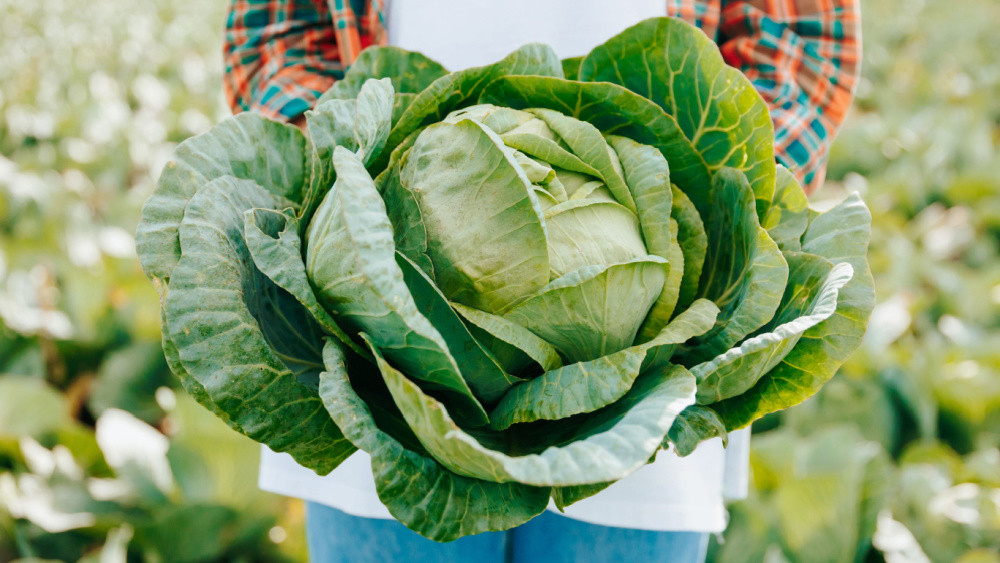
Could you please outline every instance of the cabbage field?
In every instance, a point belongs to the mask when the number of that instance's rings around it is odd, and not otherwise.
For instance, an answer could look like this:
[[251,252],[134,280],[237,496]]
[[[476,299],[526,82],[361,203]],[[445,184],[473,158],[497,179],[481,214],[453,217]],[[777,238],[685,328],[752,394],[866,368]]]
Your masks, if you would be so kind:
[[[0,561],[25,558],[105,561],[304,560],[303,504],[256,490],[257,447],[196,404],[168,371],[160,346],[159,298],[139,267],[133,235],[142,205],[178,142],[208,129],[229,114],[221,95],[222,2],[93,0],[85,6],[66,0],[0,1]],[[750,498],[731,506],[730,528],[710,547],[710,561],[1000,561],[1000,245],[1000,42],[1000,5],[992,0],[869,0],[864,3],[865,62],[854,108],[832,152],[827,184],[811,199],[820,210],[858,190],[874,214],[870,261],[876,282],[877,305],[863,346],[819,395],[799,406],[754,424]]]

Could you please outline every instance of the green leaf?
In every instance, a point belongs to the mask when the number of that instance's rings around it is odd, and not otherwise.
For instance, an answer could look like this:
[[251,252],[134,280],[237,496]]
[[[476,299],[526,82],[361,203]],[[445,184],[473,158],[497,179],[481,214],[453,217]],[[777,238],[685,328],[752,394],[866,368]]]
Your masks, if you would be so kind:
[[352,340],[320,304],[308,279],[303,258],[298,223],[290,209],[283,212],[267,209],[251,209],[244,214],[244,228],[246,243],[257,269],[277,285],[295,297],[326,333],[334,336],[342,344],[361,356],[367,356],[367,352]]
[[621,86],[613,84],[580,82],[540,76],[508,76],[496,80],[480,95],[480,101],[516,108],[546,108],[571,116],[595,126],[606,135],[618,135],[630,138],[639,143],[657,147],[669,163],[671,180],[687,193],[705,192],[705,197],[712,179],[705,161],[681,130],[674,118],[668,115],[655,103]]
[[580,65],[583,59],[582,55],[577,57],[565,58],[562,62],[563,73],[565,78],[571,80],[576,80],[578,75]]
[[187,393],[199,404],[213,413],[231,427],[236,430],[245,434],[226,412],[220,409],[214,402],[205,389],[186,369],[181,361],[177,347],[169,337],[169,328],[167,321],[165,308],[161,307],[161,344],[166,361],[172,373],[176,376]]
[[673,204],[671,211],[671,218],[675,220],[678,226],[677,238],[683,257],[684,268],[676,308],[681,309],[686,308],[696,298],[708,246],[708,240],[701,217],[691,201],[684,192],[672,186]]
[[392,150],[413,131],[430,124],[439,122],[452,111],[478,99],[484,88],[499,77],[513,75],[562,76],[561,62],[549,46],[537,44],[529,44],[518,49],[497,63],[458,71],[442,76],[417,95],[394,126],[389,138],[388,147]]
[[306,112],[306,129],[309,135],[312,154],[310,182],[304,197],[304,204],[301,213],[303,220],[302,225],[306,225],[320,202],[335,181],[335,173],[332,161],[333,149],[338,146],[343,146],[355,152],[358,148],[355,132],[357,101],[353,99],[333,99],[317,105],[313,109]]
[[399,121],[402,116],[417,97],[417,94],[413,93],[401,93],[397,92],[394,97],[391,123],[394,127]]
[[343,146],[357,153],[368,166],[382,151],[390,130],[394,99],[394,95],[389,78],[378,80],[369,80],[361,86],[356,98],[345,100],[336,99],[317,105],[315,109],[306,112],[306,121],[312,147],[311,176],[309,186],[299,215],[306,224],[335,179],[335,172],[332,160],[333,151],[338,146]]
[[669,441],[674,444],[677,454],[682,457],[690,455],[701,442],[714,437],[721,437],[724,445],[728,445],[728,434],[724,425],[715,412],[711,408],[699,405],[693,405],[686,408],[676,419],[668,434]]
[[470,329],[475,337],[487,347],[500,361],[510,373],[519,373],[530,369],[530,365],[534,362],[543,372],[562,367],[562,361],[557,352],[552,346],[527,329],[502,317],[494,315],[453,302],[452,307],[471,325]]
[[205,133],[186,140],[177,147],[174,157],[164,168],[153,193],[143,206],[141,219],[136,232],[137,251],[143,268],[162,294],[166,282],[180,257],[178,229],[189,201],[195,194],[212,180],[227,176],[253,181],[271,193],[288,200],[282,206],[296,206],[301,203],[309,172],[307,161],[307,141],[300,131],[293,126],[269,120],[248,111],[225,120]]
[[301,464],[325,475],[354,451],[325,412],[316,392],[321,363],[322,332],[303,306],[256,268],[244,239],[244,213],[251,208],[278,208],[286,202],[253,182],[223,176],[204,187],[190,201],[179,229],[182,254],[172,275],[165,300],[167,328],[185,372],[198,383],[205,394],[235,428],[276,451],[287,451]]
[[805,331],[831,316],[836,308],[838,292],[852,278],[853,270],[849,264],[841,263],[834,266],[824,259],[814,255],[796,253],[786,255],[790,266],[789,281],[782,304],[775,318],[764,331],[711,360],[693,367],[691,371],[699,381],[698,404],[709,404],[742,394],[756,383],[794,348]]
[[382,351],[411,377],[418,379],[430,390],[436,390],[448,396],[458,418],[469,425],[482,425],[487,422],[486,414],[463,378],[442,336],[418,309],[397,263],[392,231],[384,204],[360,159],[348,149],[339,146],[334,153],[337,181],[321,203],[307,231],[306,271],[322,305],[333,314],[338,323],[352,333],[367,332]]
[[[320,376],[320,393],[329,413],[344,430],[345,435],[359,448],[371,454],[373,472],[377,494],[393,516],[409,528],[435,541],[447,542],[468,535],[489,531],[498,531],[516,527],[542,512],[548,503],[550,489],[513,483],[496,483],[458,475],[447,470],[427,455],[419,444],[408,446],[403,443],[416,440],[402,440],[388,432],[386,428],[408,428],[377,374],[367,374],[349,378],[343,355],[337,345],[329,341],[323,351],[327,370]],[[374,405],[382,405],[380,423],[372,410]]]
[[596,170],[617,201],[635,214],[637,211],[631,192],[623,177],[614,153],[599,130],[591,124],[555,111],[543,108],[533,108],[528,111],[543,120],[548,126],[569,148],[581,161],[586,163]]
[[867,260],[871,215],[858,195],[854,193],[832,209],[813,218],[802,238],[802,250],[822,257],[834,263],[845,262],[853,268],[854,276],[839,292],[836,311],[831,317],[806,331],[798,345],[751,389],[739,396],[713,405],[730,430],[743,427],[764,415],[799,403],[815,393],[830,378],[861,342],[874,304],[873,281]]
[[527,328],[554,346],[569,363],[592,360],[626,348],[634,342],[636,334],[649,309],[661,291],[666,277],[664,259],[652,256],[612,266],[595,265],[579,269],[553,281],[535,295],[518,304],[502,316]]
[[616,403],[591,415],[584,421],[574,421],[571,428],[554,422],[547,437],[545,427],[533,432],[530,440],[533,445],[551,443],[541,453],[511,454],[489,448],[478,440],[490,438],[481,432],[478,439],[455,424],[442,404],[426,393],[378,356],[379,368],[398,408],[422,443],[436,460],[454,473],[495,482],[514,482],[539,486],[578,485],[620,479],[645,464],[658,447],[677,414],[693,402],[694,380],[687,371],[678,365],[652,372],[636,381],[632,391]]
[[638,210],[639,219],[646,248],[651,254],[666,258],[669,262],[669,270],[662,290],[642,325],[638,334],[639,341],[650,340],[668,323],[674,311],[684,270],[684,258],[677,240],[677,226],[671,220],[672,194],[667,161],[655,148],[637,143],[625,137],[609,136],[608,140],[620,159],[625,176]]
[[596,178],[601,175],[596,169],[584,162],[577,156],[562,147],[554,140],[532,133],[522,132],[515,130],[499,135],[506,145],[557,168],[590,175]]
[[762,222],[763,226],[782,251],[798,251],[801,247],[801,238],[808,224],[808,201],[802,188],[796,179],[784,166],[778,165],[776,173],[776,182],[774,199]]
[[367,166],[383,151],[390,131],[394,93],[389,78],[378,80],[369,80],[362,87],[356,100],[356,115],[354,127],[354,133],[358,155]]
[[420,209],[414,194],[401,183],[401,168],[406,161],[407,156],[419,133],[415,132],[393,151],[388,167],[375,178],[377,188],[385,203],[387,215],[392,225],[396,249],[418,265],[425,272],[434,277],[433,265],[427,255],[427,237]]
[[318,99],[317,106],[331,99],[352,99],[357,97],[367,80],[389,78],[394,92],[417,95],[438,79],[448,74],[443,66],[420,53],[408,51],[394,46],[372,46],[363,50],[347,71],[342,79],[337,82]]
[[442,335],[465,380],[478,399],[485,404],[493,405],[509,389],[522,379],[507,374],[497,361],[472,335],[445,297],[426,274],[415,264],[397,251],[396,260],[403,274],[404,280],[410,291],[419,310]]
[[[725,167],[737,168],[747,176],[757,202],[757,211],[762,217],[774,196],[775,166],[773,146],[774,130],[768,107],[747,77],[737,69],[726,64],[716,44],[700,30],[677,18],[657,18],[644,21],[624,31],[591,51],[580,65],[579,80],[619,84],[655,102],[674,118],[713,172]],[[682,186],[704,217],[711,204],[704,191],[692,192]]]
[[545,286],[549,280],[549,261],[541,210],[523,171],[514,158],[513,151],[504,145],[497,135],[480,123],[467,119],[454,123],[439,123],[426,128],[418,137],[405,159],[401,174],[402,185],[414,195],[427,235],[429,257],[432,263],[436,282],[448,298],[475,308],[496,313]]
[[549,274],[552,280],[588,266],[599,265],[609,265],[643,259],[648,255],[640,229],[639,218],[625,207],[615,202],[592,199],[578,199],[574,198],[551,207],[544,212],[547,235]]
[[690,365],[703,362],[724,352],[745,337],[770,321],[779,306],[788,275],[788,267],[777,246],[759,225],[750,189],[745,176],[737,170],[726,168],[719,171],[713,180],[711,197],[713,206],[705,221],[708,238],[708,247],[698,296],[712,299],[720,307],[721,313],[714,329],[685,346],[682,352],[683,364]]
[[562,512],[567,507],[579,501],[592,496],[604,490],[615,482],[604,482],[594,484],[574,486],[556,487],[552,487],[552,498],[557,508]]
[[591,412],[611,404],[626,394],[644,367],[647,353],[659,348],[679,344],[710,329],[714,324],[718,309],[711,301],[701,300],[677,317],[654,338],[648,342],[587,362],[574,363],[548,372],[528,382],[516,386],[509,391],[490,414],[492,429],[503,430],[516,423],[524,423],[539,420],[560,420],[576,414]]

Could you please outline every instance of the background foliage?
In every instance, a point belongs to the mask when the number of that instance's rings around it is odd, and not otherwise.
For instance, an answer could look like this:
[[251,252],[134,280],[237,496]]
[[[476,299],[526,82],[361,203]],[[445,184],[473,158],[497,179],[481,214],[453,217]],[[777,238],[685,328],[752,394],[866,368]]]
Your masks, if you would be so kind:
[[[192,560],[303,560],[302,506],[256,490],[257,445],[232,432],[178,389],[160,354],[157,297],[135,262],[133,233],[139,209],[175,144],[226,116],[220,89],[222,2],[92,0],[85,11],[67,0],[0,1],[0,336],[0,558]],[[880,301],[863,348],[815,399],[754,426],[751,498],[732,506],[730,530],[713,544],[711,557],[720,561],[834,561],[867,560],[1000,561],[1000,201],[1000,36],[995,32],[1000,6],[991,0],[865,1],[865,66],[857,103],[832,153],[828,183],[813,200],[818,207],[858,189],[875,214],[871,260]]]

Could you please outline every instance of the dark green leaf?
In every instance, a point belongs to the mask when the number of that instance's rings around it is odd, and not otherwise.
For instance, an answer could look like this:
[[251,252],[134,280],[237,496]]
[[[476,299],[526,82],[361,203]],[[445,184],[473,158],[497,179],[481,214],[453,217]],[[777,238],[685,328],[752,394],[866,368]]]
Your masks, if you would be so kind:
[[[337,345],[329,342],[324,349],[326,370],[321,376],[320,393],[330,414],[344,430],[345,435],[358,447],[370,454],[377,493],[392,515],[410,528],[435,541],[450,541],[466,535],[512,528],[525,522],[543,511],[549,500],[549,488],[528,486],[515,483],[495,483],[454,474],[426,455],[419,443],[409,447],[385,430],[391,421],[395,427],[407,428],[406,422],[395,408],[390,397],[368,395],[368,401],[360,395],[362,379],[369,388],[379,376],[349,379],[343,355]],[[382,422],[378,424],[371,407],[382,404]]]
[[856,193],[832,209],[813,218],[802,238],[802,249],[833,262],[846,262],[852,266],[855,275],[839,292],[836,311],[830,318],[808,330],[791,353],[752,388],[742,395],[713,405],[730,430],[743,427],[764,415],[799,403],[815,393],[830,378],[861,342],[874,304],[873,280],[866,260],[870,230],[871,214]]
[[441,334],[456,361],[465,380],[476,396],[485,405],[495,404],[511,386],[521,381],[520,378],[507,374],[492,355],[475,339],[445,297],[426,274],[415,264],[397,251],[396,260],[401,272],[419,310]]
[[362,51],[342,78],[321,96],[317,102],[317,106],[331,99],[352,99],[357,97],[366,80],[387,78],[391,79],[394,92],[409,94],[418,94],[429,86],[436,80],[447,74],[447,70],[438,63],[421,54],[392,46],[372,46]]
[[692,405],[681,412],[671,428],[668,435],[669,441],[674,444],[677,454],[682,457],[690,455],[701,442],[714,437],[721,437],[724,445],[728,445],[728,434],[724,425],[715,412],[711,408],[698,405]]
[[330,471],[354,451],[323,409],[316,390],[321,364],[322,332],[303,307],[256,268],[244,239],[244,213],[251,208],[279,208],[284,202],[252,181],[223,177],[202,188],[190,201],[179,229],[181,256],[172,276],[165,301],[167,327],[185,372],[189,374],[234,427],[277,451],[287,451],[300,463],[322,474]]
[[333,154],[338,179],[317,210],[307,232],[306,270],[320,302],[350,333],[367,332],[381,350],[410,376],[420,380],[427,388],[447,395],[457,417],[465,423],[481,426],[487,422],[486,414],[463,378],[440,333],[419,311],[397,263],[392,231],[384,204],[360,159],[348,149],[339,146]]
[[[674,118],[713,172],[727,166],[745,172],[757,202],[757,211],[762,217],[774,196],[775,166],[773,147],[774,130],[768,107],[747,77],[737,69],[726,64],[716,44],[700,30],[677,18],[657,18],[646,20],[624,31],[593,50],[581,63],[579,80],[619,84],[655,102]],[[703,216],[711,204],[697,192],[692,192],[679,184],[691,198]]]
[[248,112],[239,114],[222,122],[207,132],[187,140],[178,146],[173,159],[164,167],[155,190],[143,207],[141,220],[136,233],[137,252],[144,270],[156,283],[161,294],[165,289],[164,285],[180,257],[178,229],[188,203],[196,193],[212,180],[226,176],[251,180],[272,194],[287,199],[276,207],[296,206],[301,202],[309,173],[307,141],[298,129]]
[[780,303],[788,275],[788,267],[777,246],[759,225],[752,193],[744,175],[737,170],[725,168],[718,171],[713,181],[711,194],[712,208],[705,220],[708,245],[698,296],[714,300],[721,311],[716,327],[685,346],[682,352],[683,363],[690,366],[707,360],[725,352],[748,335],[770,321]]

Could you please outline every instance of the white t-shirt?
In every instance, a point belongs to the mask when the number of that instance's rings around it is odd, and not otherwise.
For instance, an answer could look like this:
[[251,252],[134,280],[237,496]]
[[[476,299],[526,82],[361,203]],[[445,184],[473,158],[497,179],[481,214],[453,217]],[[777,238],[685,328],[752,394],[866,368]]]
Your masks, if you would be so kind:
[[[453,71],[495,62],[525,43],[538,42],[550,44],[562,58],[582,55],[627,27],[647,18],[666,15],[664,0],[623,0],[614,4],[595,0],[396,0],[388,4],[387,27],[391,44],[423,53]],[[749,431],[733,432],[729,446],[725,451],[719,439],[707,441],[688,457],[680,458],[671,452],[660,452],[655,461],[596,495],[566,508],[566,516],[594,524],[639,529],[712,532],[722,532],[727,522],[723,499],[745,497],[747,479]],[[275,453],[263,447],[259,483],[264,490],[325,504],[361,517],[392,518],[375,491],[368,454],[358,451],[329,475],[321,477],[297,464],[288,454]]]

